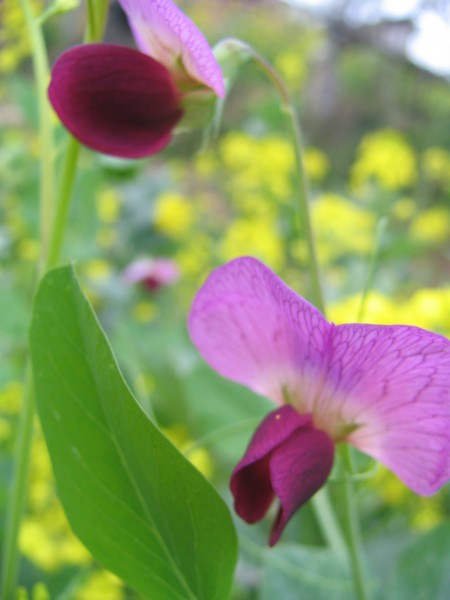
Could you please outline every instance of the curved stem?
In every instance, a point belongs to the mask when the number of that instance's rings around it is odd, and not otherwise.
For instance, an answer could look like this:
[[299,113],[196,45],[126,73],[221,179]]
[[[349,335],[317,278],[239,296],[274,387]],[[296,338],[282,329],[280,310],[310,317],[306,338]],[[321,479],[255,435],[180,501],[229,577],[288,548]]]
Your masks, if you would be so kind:
[[[363,564],[360,534],[354,495],[354,484],[351,478],[343,482],[343,494],[342,498],[343,512],[343,525],[349,550],[350,562],[356,596],[360,600],[368,600],[369,596],[366,584],[365,571]],[[340,449],[340,454],[347,471],[352,475],[353,473],[353,464],[351,450],[348,445],[342,445]]]
[[313,302],[320,311],[325,315],[325,305],[323,297],[315,237],[312,225],[309,204],[309,192],[303,160],[303,145],[300,125],[296,110],[291,101],[289,93],[283,80],[269,62],[252,47],[239,40],[231,39],[227,42],[250,56],[272,82],[281,100],[283,110],[289,121],[289,131],[291,132],[294,150],[297,176],[297,206],[300,222],[300,226],[303,230],[308,248],[309,257],[308,266],[311,283]]

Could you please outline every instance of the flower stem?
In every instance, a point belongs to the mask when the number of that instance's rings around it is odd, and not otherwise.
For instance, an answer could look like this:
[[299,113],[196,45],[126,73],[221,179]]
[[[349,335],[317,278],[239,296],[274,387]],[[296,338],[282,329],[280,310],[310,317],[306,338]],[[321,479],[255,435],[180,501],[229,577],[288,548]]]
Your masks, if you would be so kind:
[[357,322],[361,322],[364,317],[369,293],[373,285],[380,252],[384,236],[388,223],[387,217],[381,217],[378,222],[375,231],[375,238],[374,243],[370,257],[367,275],[362,294],[358,311]]
[[313,509],[322,534],[328,545],[333,551],[337,557],[342,558],[346,561],[348,557],[348,548],[340,526],[336,518],[329,496],[327,487],[324,487],[316,493],[311,500]]
[[33,436],[34,406],[34,393],[31,366],[28,360],[25,380],[24,393],[19,423],[15,454],[15,475],[10,492],[5,529],[5,533],[0,596],[5,600],[12,600],[15,596],[15,590],[18,571],[19,556],[18,545],[18,538],[22,515],[25,507],[27,482],[29,469],[31,447]]
[[316,244],[309,206],[309,192],[303,160],[303,145],[300,125],[296,110],[291,101],[289,93],[283,80],[270,63],[251,46],[237,39],[224,40],[230,47],[243,54],[250,56],[273,84],[280,98],[283,111],[289,122],[294,149],[297,178],[297,207],[299,218],[299,224],[303,231],[307,244],[309,257],[308,266],[312,291],[313,303],[324,315],[325,307],[322,290],[319,265],[317,255]]
[[[8,600],[14,598],[19,562],[18,538],[21,520],[25,506],[31,447],[33,437],[34,405],[34,395],[30,361],[28,357],[25,372],[24,393],[18,427],[18,433],[14,455],[15,469],[7,506],[4,544],[3,551],[0,597]],[[40,149],[40,231],[41,243],[39,264],[42,269],[48,251],[49,233],[54,201],[53,130],[51,112],[48,102],[46,90],[49,76],[48,58],[44,39],[40,25],[36,20],[28,0],[20,0],[27,27],[31,47],[38,102]]]
[[[51,111],[47,97],[47,87],[49,76],[48,58],[40,21],[34,17],[28,0],[20,0],[28,31],[31,46],[38,99],[40,131],[40,222],[41,247],[39,273],[58,264],[67,222],[67,218],[76,171],[79,143],[73,139],[69,141],[62,174],[56,210],[54,208],[54,170],[53,129]],[[18,539],[22,516],[25,509],[35,410],[34,391],[30,358],[28,356],[25,371],[25,385],[14,458],[15,469],[6,514],[5,537],[3,549],[2,572],[0,587],[0,597],[5,600],[12,600],[15,596],[15,591],[18,573],[19,557]],[[109,0],[99,0],[95,7],[96,27],[89,21],[86,38],[92,41],[91,36],[103,34]]]
[[[363,564],[360,534],[354,495],[354,482],[350,476],[342,485],[343,492],[342,496],[343,518],[343,526],[347,541],[349,551],[350,563],[356,596],[358,600],[368,600],[369,596],[366,583],[365,572]],[[339,449],[341,458],[349,474],[352,475],[354,470],[351,449],[348,445],[344,444]]]
[[58,200],[53,220],[48,254],[45,263],[45,270],[52,268],[58,264],[67,223],[72,193],[77,167],[80,145],[78,141],[71,136],[68,143],[63,165],[61,178],[59,187]]

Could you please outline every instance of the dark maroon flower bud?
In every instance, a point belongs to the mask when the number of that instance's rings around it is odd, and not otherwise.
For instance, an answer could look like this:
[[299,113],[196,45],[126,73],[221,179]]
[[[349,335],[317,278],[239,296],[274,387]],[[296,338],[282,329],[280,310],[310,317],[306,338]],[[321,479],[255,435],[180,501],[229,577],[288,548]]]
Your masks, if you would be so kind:
[[263,518],[275,497],[279,499],[280,507],[270,535],[269,545],[273,546],[279,539],[291,516],[304,504],[324,485],[332,468],[334,455],[334,443],[328,434],[314,427],[311,415],[300,415],[291,405],[285,405],[268,414],[257,429],[242,459],[236,467],[231,477],[230,486],[235,502],[235,510],[242,519],[249,523],[253,523]]

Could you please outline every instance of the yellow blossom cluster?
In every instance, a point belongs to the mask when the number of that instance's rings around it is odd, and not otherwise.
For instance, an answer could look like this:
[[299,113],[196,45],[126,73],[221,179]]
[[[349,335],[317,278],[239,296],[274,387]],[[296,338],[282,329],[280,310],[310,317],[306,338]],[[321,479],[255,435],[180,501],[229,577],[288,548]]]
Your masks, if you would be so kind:
[[356,160],[352,167],[350,175],[350,184],[352,189],[358,193],[364,192],[365,187],[373,181],[384,190],[391,191],[399,190],[411,186],[416,182],[417,172],[417,159],[416,154],[404,135],[398,131],[391,129],[383,129],[367,134],[363,139],[358,147]]
[[[26,34],[26,24],[21,3],[16,0],[3,0],[0,4],[0,73],[10,73],[14,71],[18,65],[30,52],[28,38]],[[35,14],[39,14],[42,10],[43,6],[43,0],[31,0],[31,7],[35,10]]]

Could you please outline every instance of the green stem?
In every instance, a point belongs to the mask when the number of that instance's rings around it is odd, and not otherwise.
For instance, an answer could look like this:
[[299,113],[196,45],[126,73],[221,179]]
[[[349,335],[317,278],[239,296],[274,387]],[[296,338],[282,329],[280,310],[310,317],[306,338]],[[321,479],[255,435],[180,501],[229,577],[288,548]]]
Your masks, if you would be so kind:
[[74,137],[69,138],[65,156],[59,188],[58,201],[53,221],[52,227],[48,254],[45,263],[45,271],[55,266],[58,264],[65,232],[66,230],[70,205],[72,197],[72,192],[76,174],[80,145]]
[[[35,19],[28,0],[20,0],[27,25],[32,51],[34,70],[38,97],[40,132],[40,200],[41,242],[40,271],[55,266],[59,261],[76,170],[79,147],[77,140],[69,140],[58,196],[58,204],[54,213],[54,178],[53,127],[50,107],[47,98],[47,86],[49,75],[46,47],[39,21]],[[27,360],[24,396],[19,422],[14,461],[15,468],[7,510],[2,565],[2,577],[0,587],[0,597],[5,600],[12,600],[15,596],[15,591],[18,573],[19,557],[18,539],[22,516],[25,509],[28,476],[33,435],[33,425],[35,409],[31,364],[28,356]],[[97,11],[96,26],[89,25],[86,38],[92,41],[91,36],[103,35],[109,0],[99,0],[95,6]]]
[[[5,538],[3,548],[1,598],[8,600],[14,597],[18,571],[19,559],[18,539],[21,521],[25,506],[31,447],[33,438],[34,400],[31,366],[28,358],[27,360],[24,393],[18,427],[18,434],[14,456],[15,470],[6,512]],[[40,148],[40,233],[41,239],[40,264],[42,268],[48,249],[49,233],[54,201],[53,130],[51,113],[47,98],[47,87],[49,71],[46,47],[41,28],[35,19],[28,0],[21,0],[22,9],[26,22],[31,46],[38,101]]]
[[54,198],[54,169],[53,160],[54,156],[53,141],[53,131],[52,116],[47,97],[47,88],[49,77],[49,66],[46,48],[42,30],[34,16],[28,0],[20,0],[28,31],[32,52],[32,56],[38,103],[40,150],[40,208],[41,266],[47,253]]
[[328,545],[334,552],[336,556],[341,557],[346,561],[348,558],[348,548],[340,526],[336,518],[329,496],[327,487],[324,487],[316,493],[311,500],[313,509],[322,534]]
[[291,101],[289,93],[283,80],[268,61],[250,46],[238,40],[229,40],[229,42],[250,56],[272,82],[281,100],[283,110],[289,121],[295,156],[295,161],[297,177],[297,208],[300,221],[300,225],[303,229],[308,249],[309,257],[308,266],[312,290],[313,302],[321,312],[325,315],[325,305],[323,297],[314,231],[312,225],[309,203],[309,192],[303,160],[303,145],[300,125],[296,110]]
[[27,367],[22,408],[20,416],[15,453],[15,475],[10,492],[5,531],[4,550],[2,568],[2,581],[0,597],[6,600],[12,600],[15,596],[15,590],[17,578],[19,560],[18,539],[21,521],[25,506],[30,457],[33,435],[34,407],[34,396],[33,383],[30,363],[28,362]]
[[[343,526],[347,541],[349,551],[350,563],[356,596],[358,600],[368,600],[369,596],[366,584],[365,572],[362,559],[362,550],[359,527],[355,502],[354,483],[351,477],[342,484],[343,493],[342,496],[343,518]],[[342,461],[351,476],[354,470],[351,452],[351,448],[347,445],[341,445],[339,450]]]
[[388,223],[387,217],[381,217],[378,222],[376,227],[374,244],[369,261],[369,265],[366,279],[359,306],[357,318],[357,322],[362,321],[364,317],[369,293],[373,286],[377,266],[383,239]]

